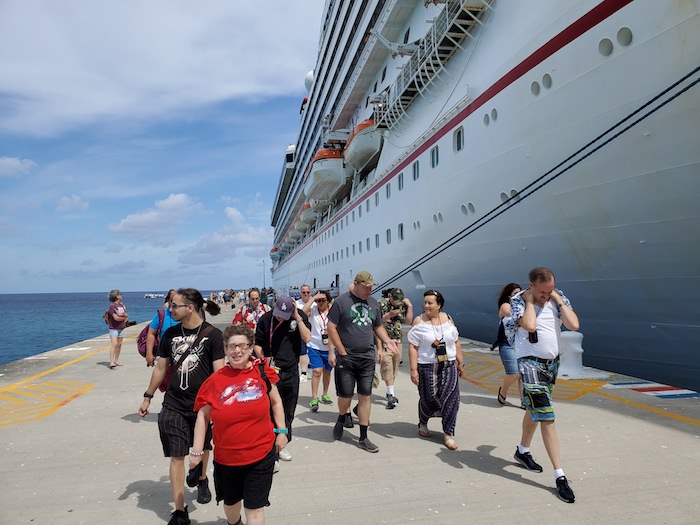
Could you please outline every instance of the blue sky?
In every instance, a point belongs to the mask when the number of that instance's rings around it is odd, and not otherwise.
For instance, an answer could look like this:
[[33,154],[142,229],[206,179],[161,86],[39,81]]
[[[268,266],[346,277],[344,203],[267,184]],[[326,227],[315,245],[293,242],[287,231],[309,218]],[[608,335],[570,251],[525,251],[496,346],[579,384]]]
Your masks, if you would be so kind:
[[262,286],[263,259],[269,284],[269,252],[273,239],[269,220],[286,148],[297,139],[305,74],[315,66],[323,2],[307,0],[258,2],[165,0],[105,2],[90,0],[2,0],[0,8],[0,293],[102,291],[114,288],[137,291],[192,286],[206,290],[227,287]]

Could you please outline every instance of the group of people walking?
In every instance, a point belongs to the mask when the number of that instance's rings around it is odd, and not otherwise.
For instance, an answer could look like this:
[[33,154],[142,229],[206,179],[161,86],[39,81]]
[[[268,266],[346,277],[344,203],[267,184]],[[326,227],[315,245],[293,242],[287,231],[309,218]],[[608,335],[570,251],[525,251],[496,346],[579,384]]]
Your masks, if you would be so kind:
[[[386,383],[386,409],[394,409],[398,403],[394,388],[401,355],[402,325],[410,324],[407,337],[410,378],[418,390],[417,432],[420,437],[430,437],[429,418],[440,417],[444,446],[456,451],[455,430],[460,403],[459,380],[463,374],[464,362],[457,329],[451,317],[444,311],[445,299],[437,289],[423,293],[423,312],[413,319],[413,306],[400,289],[389,289],[380,302],[371,297],[375,281],[368,271],[359,272],[347,292],[333,300],[327,291],[305,294],[299,304],[287,295],[279,296],[273,309],[259,303],[259,291],[254,289],[223,334],[202,318],[205,301],[196,289],[181,289],[168,294],[170,325],[162,324],[159,347],[150,353],[159,355],[138,413],[145,418],[156,390],[167,376],[170,381],[158,419],[160,437],[165,456],[170,458],[170,479],[175,508],[170,525],[190,524],[184,497],[184,483],[198,487],[198,503],[211,501],[206,468],[213,447],[214,481],[217,502],[222,500],[229,525],[240,523],[242,508],[248,524],[264,523],[264,507],[268,505],[273,475],[279,468],[279,462],[293,459],[287,447],[293,436],[293,422],[300,389],[300,359],[305,346],[312,371],[310,411],[317,412],[320,405],[333,405],[329,390],[334,375],[338,417],[331,431],[335,440],[342,440],[345,428],[354,427],[353,411],[359,424],[358,447],[374,454],[380,450],[369,436],[372,388],[378,383],[374,366],[379,361],[381,379]],[[579,322],[567,298],[554,287],[554,275],[544,267],[530,271],[530,285],[524,292],[513,282],[499,293],[499,344],[506,373],[497,401],[504,405],[510,387],[521,377],[524,414],[521,438],[513,458],[526,469],[542,472],[529,450],[538,423],[553,467],[559,497],[571,503],[575,499],[561,467],[551,396],[558,366],[560,324],[575,331]],[[359,398],[356,406],[351,410],[355,390]],[[189,455],[189,475],[183,460]]]

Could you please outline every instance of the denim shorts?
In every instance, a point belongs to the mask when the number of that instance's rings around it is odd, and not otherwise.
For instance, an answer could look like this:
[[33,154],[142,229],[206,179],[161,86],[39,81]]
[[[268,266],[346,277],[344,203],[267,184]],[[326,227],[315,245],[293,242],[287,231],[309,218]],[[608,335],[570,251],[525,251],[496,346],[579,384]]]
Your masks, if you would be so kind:
[[121,330],[109,329],[109,333],[110,337],[123,338],[123,330]]
[[506,375],[515,375],[519,374],[519,370],[514,348],[510,346],[506,345],[502,345],[499,349],[499,354],[505,370]]
[[354,355],[337,355],[336,359],[335,376],[336,392],[338,397],[347,398],[352,398],[354,393],[355,385],[357,385],[357,391],[359,395],[369,396],[372,392],[372,385],[375,367],[375,360],[370,358]]

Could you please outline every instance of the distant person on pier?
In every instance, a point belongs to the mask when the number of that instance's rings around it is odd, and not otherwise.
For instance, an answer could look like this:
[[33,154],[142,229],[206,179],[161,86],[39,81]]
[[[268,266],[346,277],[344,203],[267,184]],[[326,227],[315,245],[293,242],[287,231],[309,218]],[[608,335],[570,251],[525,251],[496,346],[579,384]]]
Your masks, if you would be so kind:
[[438,290],[429,290],[424,293],[423,313],[414,320],[407,336],[409,344],[410,378],[418,388],[419,396],[418,414],[419,418],[418,430],[421,437],[431,437],[427,424],[430,417],[441,417],[444,445],[451,450],[457,450],[458,446],[454,439],[457,416],[460,402],[459,381],[463,374],[464,363],[458,331],[448,314],[443,312],[445,301],[443,296]]
[[[521,291],[521,287],[516,283],[509,283],[500,290],[497,297],[499,321],[497,338],[493,346],[499,349],[499,355],[505,370],[502,386],[498,390],[497,400],[500,405],[505,405],[509,389],[516,381],[520,384],[520,378],[517,360],[514,349],[508,342],[505,335],[504,323],[504,319],[510,316],[510,300]],[[525,406],[521,403],[520,408],[525,409]],[[522,398],[522,393],[520,392],[519,397]],[[521,391],[519,386],[518,390]]]
[[[309,362],[308,351],[306,343],[302,342],[302,345],[300,357],[300,382],[304,383],[308,381],[308,377],[307,374],[309,366]],[[302,310],[307,303],[313,304],[311,296],[311,287],[307,284],[303,284],[300,289],[300,299],[296,300],[296,305],[298,309]]]
[[[181,324],[169,328],[163,334],[159,349],[159,357],[138,411],[141,418],[148,415],[151,400],[165,376],[168,365],[172,364],[169,384],[164,396],[162,408],[158,416],[158,427],[165,457],[170,457],[170,482],[175,508],[168,525],[190,525],[184,493],[185,473],[185,458],[192,447],[197,414],[194,409],[197,392],[206,379],[224,366],[224,351],[221,331],[203,320],[199,312],[204,308],[205,300],[197,289],[181,288],[174,294],[170,306],[173,319]],[[199,480],[197,501],[202,505],[212,500],[206,474],[211,442],[211,429],[209,429],[204,443],[203,466]]]
[[240,307],[240,308],[234,317],[231,324],[237,324],[241,323],[246,325],[255,331],[257,325],[260,319],[263,315],[272,309],[266,304],[261,303],[260,298],[260,291],[256,288],[252,288],[248,294],[248,303]]
[[380,374],[386,385],[387,391],[386,396],[387,402],[386,409],[394,409],[399,400],[395,396],[394,384],[402,357],[402,344],[403,334],[402,329],[404,324],[410,324],[413,317],[413,307],[409,299],[405,297],[403,292],[399,287],[388,290],[387,297],[379,301],[382,317],[382,323],[387,333],[392,340],[397,341],[398,352],[391,352],[384,343],[378,342],[381,346],[382,359],[380,365]]
[[328,331],[331,343],[337,351],[335,371],[335,381],[338,399],[339,416],[333,430],[334,440],[341,440],[356,385],[359,401],[357,413],[360,427],[359,446],[369,452],[375,453],[380,450],[368,437],[368,428],[370,420],[372,384],[377,359],[381,359],[381,352],[377,352],[374,337],[375,333],[391,352],[398,352],[397,344],[388,335],[382,324],[380,308],[377,300],[371,297],[374,280],[370,272],[362,271],[356,275],[349,291],[339,296],[334,302],[329,313]]
[[528,412],[523,416],[521,440],[514,454],[515,460],[528,470],[542,472],[543,468],[535,462],[530,453],[530,446],[535,432],[539,423],[545,447],[554,469],[554,476],[559,498],[568,503],[573,503],[575,498],[561,467],[559,438],[555,427],[555,416],[551,396],[555,383],[559,365],[561,324],[570,330],[579,330],[579,321],[568,300],[561,291],[555,289],[555,278],[550,269],[538,267],[529,271],[529,288],[515,295],[510,302],[511,316],[503,319],[507,340],[515,349],[523,390],[523,402]]
[[[280,378],[277,388],[282,399],[289,441],[292,441],[292,424],[298,399],[299,389],[299,358],[302,344],[311,341],[310,323],[306,314],[297,308],[293,299],[287,295],[281,295],[276,301],[274,310],[263,315],[257,324],[255,335],[255,352],[258,357],[266,357],[270,366],[276,370]],[[279,459],[283,461],[292,461],[292,455],[286,448],[279,453]]]
[[[145,358],[148,367],[154,366],[158,349],[155,345],[156,341],[160,339],[165,331],[172,326],[179,324],[179,322],[173,319],[170,308],[170,303],[177,290],[170,289],[164,300],[163,309],[155,314],[150,324],[146,340],[146,354]],[[163,321],[161,327],[160,318],[162,310]]]
[[111,370],[117,366],[123,366],[118,362],[123,340],[123,331],[126,327],[126,323],[128,319],[128,315],[126,310],[126,306],[122,303],[122,295],[119,290],[115,289],[110,291],[108,298],[111,303],[108,310],[108,316],[109,322],[108,324],[111,344],[109,358],[110,363],[109,366]]

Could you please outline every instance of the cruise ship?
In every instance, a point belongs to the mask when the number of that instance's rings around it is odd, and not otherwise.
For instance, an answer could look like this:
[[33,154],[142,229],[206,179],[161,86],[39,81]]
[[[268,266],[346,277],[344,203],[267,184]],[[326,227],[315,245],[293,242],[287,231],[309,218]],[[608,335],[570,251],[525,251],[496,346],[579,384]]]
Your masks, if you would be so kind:
[[375,0],[325,1],[317,62],[306,78],[307,96],[302,102],[299,135],[287,149],[271,217],[276,236],[270,254],[274,289],[286,293],[306,282],[313,287],[346,290],[358,270],[370,270],[382,288],[401,287],[419,311],[424,290],[440,289],[462,336],[491,342],[498,326],[496,292],[511,280],[527,286],[527,272],[534,266],[548,266],[580,316],[585,365],[700,391],[700,227],[700,0]]

